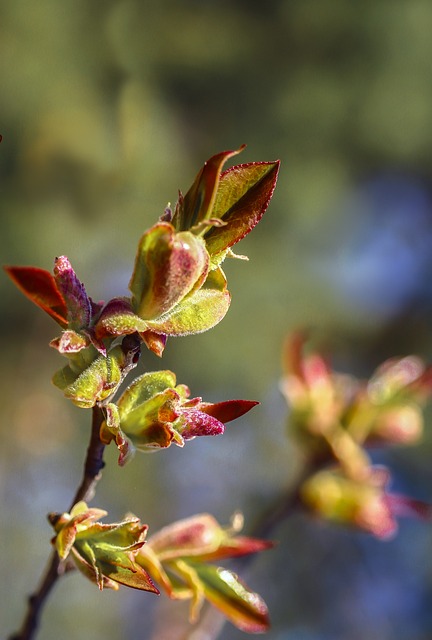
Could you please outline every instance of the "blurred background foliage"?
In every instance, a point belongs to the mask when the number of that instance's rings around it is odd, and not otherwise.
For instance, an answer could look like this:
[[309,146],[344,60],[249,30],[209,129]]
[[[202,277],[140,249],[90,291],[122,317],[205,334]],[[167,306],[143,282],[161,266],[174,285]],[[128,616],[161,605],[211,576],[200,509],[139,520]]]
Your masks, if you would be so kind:
[[[224,437],[149,456],[139,456],[125,469],[117,468],[115,451],[107,450],[107,467],[95,502],[115,520],[131,509],[153,528],[201,511],[209,511],[225,523],[236,508],[246,514],[246,531],[295,475],[301,463],[284,430],[286,408],[278,390],[281,345],[286,333],[300,326],[310,327],[341,370],[365,376],[384,358],[413,352],[431,358],[432,193],[430,178],[432,159],[432,4],[426,0],[191,0],[104,0],[2,0],[0,27],[0,188],[2,223],[0,238],[2,264],[34,264],[50,270],[55,256],[66,253],[94,299],[126,294],[138,238],[176,198],[178,188],[186,191],[203,162],[216,152],[249,144],[239,161],[283,160],[275,198],[259,226],[240,246],[251,262],[226,265],[233,302],[227,318],[208,334],[169,341],[163,362],[145,353],[143,368],[172,368],[194,393],[208,400],[243,397],[262,401],[251,415],[229,426]],[[425,639],[432,635],[430,528],[420,523],[403,523],[399,537],[386,544],[298,516],[273,532],[282,544],[255,562],[247,581],[267,599],[273,618],[272,640],[372,640]],[[48,553],[51,533],[44,514],[66,508],[79,478],[89,427],[89,414],[66,403],[48,380],[63,363],[47,345],[57,328],[2,278],[1,285],[2,394],[0,615],[2,635],[13,630],[22,616],[25,595],[35,586]],[[44,615],[40,639],[81,637],[86,628],[92,637],[171,640],[185,637],[177,617],[168,631],[170,615],[185,615],[186,607],[127,590],[102,594],[75,574],[59,583]],[[377,459],[397,469],[396,488],[431,501],[430,426],[420,447],[377,454]],[[229,640],[244,636],[227,625],[221,636]]]

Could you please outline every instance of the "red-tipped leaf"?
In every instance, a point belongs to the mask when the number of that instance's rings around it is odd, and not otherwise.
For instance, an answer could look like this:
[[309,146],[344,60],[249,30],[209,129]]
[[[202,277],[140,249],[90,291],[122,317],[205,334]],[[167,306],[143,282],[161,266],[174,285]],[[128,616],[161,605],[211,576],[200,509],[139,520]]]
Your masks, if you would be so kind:
[[225,224],[221,226],[212,226],[204,235],[207,249],[212,256],[219,254],[232,246],[239,241],[253,229],[263,216],[269,204],[275,188],[279,169],[279,161],[272,162],[255,162],[235,166],[227,170],[221,175],[211,217],[221,219]]
[[213,208],[218,188],[221,170],[225,162],[231,157],[243,151],[244,145],[237,150],[224,151],[211,157],[204,165],[197,175],[193,184],[184,197],[179,202],[179,208],[174,217],[173,222],[179,230],[187,230],[208,218],[213,217]]
[[200,407],[200,411],[204,412],[209,415],[224,423],[231,421],[243,415],[249,411],[260,402],[255,401],[239,400],[229,400],[217,403],[201,403]]
[[5,266],[4,269],[16,286],[20,289],[22,293],[54,319],[61,327],[66,328],[68,324],[67,317],[67,310],[65,302],[57,287],[54,277],[48,271],[36,267],[14,266]]

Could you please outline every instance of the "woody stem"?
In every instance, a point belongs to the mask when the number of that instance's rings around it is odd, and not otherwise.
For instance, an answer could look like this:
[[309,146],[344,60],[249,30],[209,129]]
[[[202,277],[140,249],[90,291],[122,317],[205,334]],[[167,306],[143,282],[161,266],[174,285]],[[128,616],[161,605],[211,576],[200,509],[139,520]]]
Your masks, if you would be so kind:
[[[61,561],[55,549],[51,555],[39,586],[35,592],[29,596],[27,610],[20,630],[11,636],[8,640],[31,640],[35,637],[39,624],[41,614],[46,601],[57,581],[65,571],[65,563]],[[101,441],[99,435],[101,424],[104,418],[102,411],[98,406],[93,407],[91,436],[86,455],[82,480],[71,503],[69,510],[79,501],[88,501],[93,498],[97,484],[100,479],[104,465],[103,456],[105,446]]]

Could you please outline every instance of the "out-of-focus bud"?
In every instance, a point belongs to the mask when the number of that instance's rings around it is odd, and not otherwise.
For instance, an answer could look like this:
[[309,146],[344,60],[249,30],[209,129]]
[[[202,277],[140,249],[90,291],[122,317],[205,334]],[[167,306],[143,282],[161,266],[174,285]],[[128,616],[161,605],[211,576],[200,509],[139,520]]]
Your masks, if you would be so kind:
[[419,407],[414,405],[401,405],[392,407],[379,413],[377,418],[370,432],[369,441],[373,442],[375,440],[379,443],[390,443],[407,445],[415,443],[419,441],[423,432],[423,416]]
[[326,470],[317,473],[304,483],[301,493],[304,504],[317,514],[325,519],[365,530],[380,538],[387,538],[394,534],[397,528],[396,522],[393,517],[382,486],[377,485],[372,476],[368,482],[356,482],[337,471]]
[[384,404],[399,394],[407,391],[412,393],[415,389],[415,383],[420,381],[426,369],[424,364],[421,359],[415,356],[409,356],[399,359],[395,358],[387,360],[379,367],[370,380],[368,384],[368,394],[371,402],[380,405]]
[[301,422],[303,431],[318,435],[324,435],[340,422],[344,414],[351,402],[357,389],[357,382],[350,376],[333,372],[324,358],[318,353],[304,353],[305,335],[299,332],[294,334],[286,343],[284,354],[284,375],[281,382],[281,389],[289,404],[294,422]]
[[347,477],[339,470],[324,470],[317,473],[307,480],[301,488],[301,495],[304,505],[321,517],[328,520],[355,527],[370,533],[381,539],[388,539],[396,533],[398,527],[396,516],[407,515],[425,517],[430,515],[430,506],[410,498],[389,494],[387,488],[390,477],[389,473],[386,469],[379,467],[371,467],[369,477],[360,482]]

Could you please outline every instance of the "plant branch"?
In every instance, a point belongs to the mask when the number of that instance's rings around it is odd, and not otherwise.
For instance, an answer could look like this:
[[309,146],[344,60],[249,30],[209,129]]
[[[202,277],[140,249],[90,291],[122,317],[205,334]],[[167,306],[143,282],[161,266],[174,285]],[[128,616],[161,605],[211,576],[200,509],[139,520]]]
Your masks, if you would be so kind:
[[69,512],[77,502],[82,501],[89,502],[94,496],[96,488],[102,474],[102,470],[104,466],[103,457],[105,446],[100,439],[100,428],[104,418],[102,411],[98,406],[93,407],[92,422],[92,429],[85,462],[83,477],[81,483],[76,492],[69,509]]
[[[55,549],[51,555],[44,575],[38,588],[28,599],[27,611],[20,631],[12,635],[9,640],[30,640],[35,637],[39,624],[40,615],[50,593],[59,578],[65,573],[66,567],[65,562],[60,560]],[[87,501],[91,500],[94,495],[97,484],[101,477],[102,469],[104,465],[103,456],[105,446],[101,441],[99,435],[101,423],[104,417],[101,408],[93,407],[91,436],[86,455],[82,480],[71,503],[69,510],[78,502],[82,500]]]

